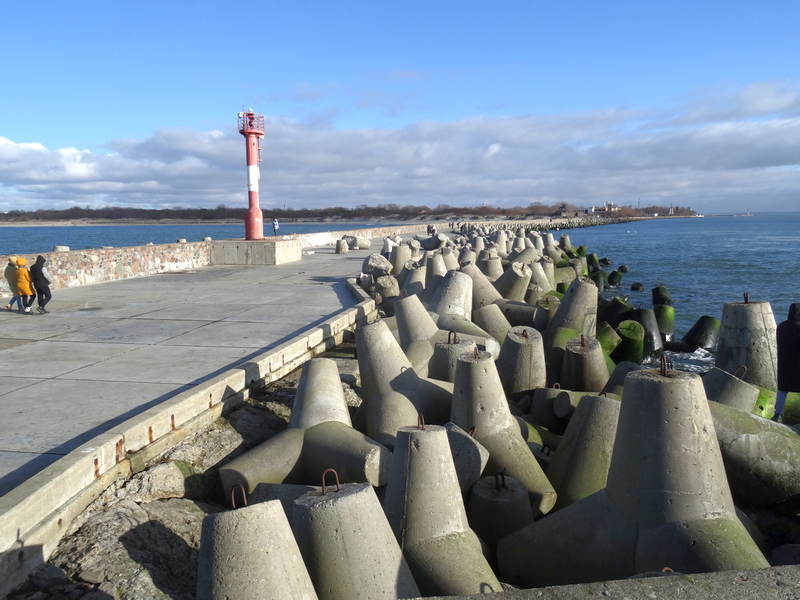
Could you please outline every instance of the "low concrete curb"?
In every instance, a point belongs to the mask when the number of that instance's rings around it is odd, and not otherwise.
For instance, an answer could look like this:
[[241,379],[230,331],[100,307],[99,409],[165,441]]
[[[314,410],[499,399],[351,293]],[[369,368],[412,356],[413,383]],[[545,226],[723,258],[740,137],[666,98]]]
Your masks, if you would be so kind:
[[348,286],[358,302],[355,306],[343,309],[322,323],[263,353],[182,392],[99,435],[52,464],[0,498],[0,599],[24,582],[30,572],[45,562],[69,527],[72,520],[116,479],[144,469],[183,439],[201,430],[248,397],[250,386],[259,381],[273,382],[283,377],[310,359],[343,342],[345,331],[350,331],[356,323],[369,319],[376,311],[375,303],[356,283],[355,279],[347,279]]

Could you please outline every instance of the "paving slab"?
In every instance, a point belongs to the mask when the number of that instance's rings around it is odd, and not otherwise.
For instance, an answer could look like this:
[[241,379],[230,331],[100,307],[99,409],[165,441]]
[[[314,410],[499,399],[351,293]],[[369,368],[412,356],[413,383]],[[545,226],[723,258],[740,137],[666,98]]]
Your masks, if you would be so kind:
[[132,344],[157,344],[207,324],[210,321],[133,319],[122,319],[91,327],[85,327],[80,330],[49,338],[55,340],[81,342],[102,342]]
[[9,491],[24,481],[60,458],[62,454],[35,453],[0,450],[0,496],[4,495]]
[[8,349],[16,347],[25,344],[29,343],[33,340],[24,339],[8,338],[0,338],[0,350]]
[[189,304],[185,302],[171,305],[139,315],[135,318],[142,319],[198,320],[209,321],[218,321],[232,316],[241,314],[258,305],[254,304],[231,304],[226,301],[220,301],[212,304],[193,303]]
[[86,327],[99,325],[103,323],[112,323],[113,320],[95,316],[91,323],[84,319],[77,319],[47,314],[31,314],[27,315],[18,315],[18,318],[4,321],[0,325],[0,335],[4,338],[12,338],[32,340],[41,340],[71,332],[77,331]]
[[322,321],[325,317],[317,314],[294,317],[289,320],[273,311],[270,322],[259,322],[225,321],[212,323],[196,329],[190,332],[173,338],[164,342],[163,346],[186,346],[228,348],[232,342],[239,348],[265,349],[273,345],[279,339],[293,332],[299,332],[308,328],[309,324],[315,321]]
[[[103,431],[161,401],[175,391],[178,386],[170,384],[137,383],[49,379],[4,395],[0,399],[4,415],[4,426],[0,432],[0,450],[14,449],[14,451],[65,454]],[[36,397],[35,406],[30,400]]]
[[[43,380],[38,378],[32,377],[29,378],[25,377],[0,377],[0,397],[8,393],[21,388],[27,387]],[[0,403],[0,407],[3,407],[2,403]]]
[[253,348],[243,347],[207,347],[148,345],[105,360],[99,361],[87,367],[70,371],[58,378],[65,379],[91,381],[187,384],[200,381],[209,374],[220,372],[232,367],[246,357],[253,353]]
[[28,376],[46,378],[52,378],[103,361],[109,357],[129,352],[138,347],[133,345],[52,341],[41,340],[17,347],[0,351],[0,376]]

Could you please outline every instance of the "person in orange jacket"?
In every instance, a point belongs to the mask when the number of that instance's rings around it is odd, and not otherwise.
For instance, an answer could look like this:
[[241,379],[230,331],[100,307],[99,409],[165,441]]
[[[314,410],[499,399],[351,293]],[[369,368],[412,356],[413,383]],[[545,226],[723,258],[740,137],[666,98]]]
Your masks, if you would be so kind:
[[27,260],[23,257],[18,257],[16,262],[17,266],[17,290],[19,295],[23,301],[24,308],[20,312],[31,314],[31,307],[35,299],[35,294],[29,269],[27,266]]

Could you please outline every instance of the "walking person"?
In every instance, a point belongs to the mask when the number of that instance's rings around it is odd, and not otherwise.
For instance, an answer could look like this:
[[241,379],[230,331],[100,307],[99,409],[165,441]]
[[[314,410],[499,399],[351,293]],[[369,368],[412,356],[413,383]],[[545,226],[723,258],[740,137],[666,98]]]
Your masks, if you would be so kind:
[[786,399],[789,392],[800,392],[800,303],[792,303],[790,307],[787,319],[778,325],[776,333],[777,339],[777,384],[778,390],[773,421],[782,422]]
[[7,282],[11,295],[8,305],[6,306],[6,310],[11,311],[16,303],[21,312],[23,308],[23,302],[18,293],[17,280],[17,268],[16,264],[17,256],[12,255],[8,257],[8,263],[4,271],[4,276]]
[[38,255],[34,265],[30,268],[30,272],[34,288],[37,296],[38,304],[37,311],[42,314],[49,312],[44,308],[52,297],[50,289],[50,284],[52,279],[45,266],[47,261],[43,256]]
[[275,216],[272,221],[273,232],[275,236],[277,236],[280,225],[277,218]]
[[18,293],[22,301],[23,307],[20,312],[23,312],[27,314],[31,314],[31,307],[35,299],[35,295],[30,272],[27,265],[27,260],[23,257],[18,257],[16,261],[17,267],[17,287]]

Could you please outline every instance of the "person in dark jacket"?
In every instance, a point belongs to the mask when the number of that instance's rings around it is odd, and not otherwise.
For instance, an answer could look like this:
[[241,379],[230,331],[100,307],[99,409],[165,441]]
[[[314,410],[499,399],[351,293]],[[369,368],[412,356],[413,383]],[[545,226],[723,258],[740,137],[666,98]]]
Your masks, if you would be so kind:
[[50,285],[51,281],[50,275],[45,268],[46,260],[42,255],[38,255],[34,265],[30,269],[31,278],[37,295],[38,303],[38,311],[43,314],[49,312],[44,308],[51,299]]
[[793,303],[790,307],[787,320],[779,324],[777,328],[777,375],[778,389],[773,420],[781,422],[788,392],[800,392],[800,303]]

